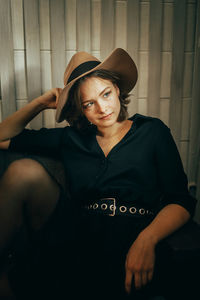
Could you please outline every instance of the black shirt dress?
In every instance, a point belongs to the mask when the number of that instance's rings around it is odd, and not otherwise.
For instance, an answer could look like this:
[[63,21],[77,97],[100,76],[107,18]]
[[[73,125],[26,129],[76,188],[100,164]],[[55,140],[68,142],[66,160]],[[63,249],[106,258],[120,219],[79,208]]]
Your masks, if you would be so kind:
[[[39,277],[38,281],[43,288],[43,294],[50,292],[55,294],[59,292],[68,295],[70,289],[74,295],[69,298],[76,299],[83,297],[90,299],[125,299],[129,297],[133,299],[144,299],[141,292],[135,291],[133,283],[132,296],[127,296],[124,289],[125,271],[125,261],[127,252],[139,233],[146,227],[163,207],[171,203],[182,205],[193,217],[195,208],[196,200],[189,195],[187,177],[184,171],[178,150],[168,127],[159,119],[136,114],[129,119],[133,121],[132,127],[119,143],[115,145],[106,158],[96,139],[96,129],[92,126],[86,130],[80,131],[72,127],[49,129],[43,128],[39,130],[25,130],[17,136],[12,138],[9,149],[13,151],[20,151],[32,154],[41,154],[59,158],[63,163],[65,170],[69,192],[67,196],[62,192],[59,202],[51,219],[43,230],[38,233],[39,238],[47,243],[52,231],[60,240],[56,242],[60,249],[55,251],[55,257],[46,262],[43,280]],[[116,198],[116,206],[129,206],[154,212],[150,215],[128,216],[124,214],[112,216],[98,214],[87,214],[83,208],[87,205],[105,197]],[[59,280],[54,280],[56,271]],[[147,286],[145,293],[151,293]],[[53,289],[51,282],[56,282]],[[54,272],[54,276],[48,275]]]

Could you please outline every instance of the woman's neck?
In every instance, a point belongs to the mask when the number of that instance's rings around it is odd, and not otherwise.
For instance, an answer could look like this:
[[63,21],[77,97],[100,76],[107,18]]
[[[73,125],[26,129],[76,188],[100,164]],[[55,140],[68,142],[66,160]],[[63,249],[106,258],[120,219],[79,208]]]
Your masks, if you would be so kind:
[[108,139],[117,135],[123,130],[126,128],[130,128],[132,124],[132,121],[128,120],[127,120],[120,122],[116,122],[116,123],[109,127],[98,127],[97,130],[98,130],[97,133],[98,136],[103,138]]

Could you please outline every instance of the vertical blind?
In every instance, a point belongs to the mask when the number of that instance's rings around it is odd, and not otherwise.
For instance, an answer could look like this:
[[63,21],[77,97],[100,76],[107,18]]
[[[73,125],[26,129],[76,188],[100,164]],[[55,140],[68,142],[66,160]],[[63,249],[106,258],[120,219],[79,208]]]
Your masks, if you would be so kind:
[[[139,76],[136,86],[131,93],[131,102],[129,108],[129,114],[139,113],[157,117],[163,120],[170,128],[180,152],[184,167],[190,182],[196,182],[200,186],[200,157],[200,17],[200,0],[194,0],[118,0],[0,0],[0,7],[1,16],[0,23],[1,41],[0,64],[1,68],[0,107],[0,121],[39,95],[52,87],[63,87],[63,76],[66,66],[73,54],[79,51],[88,51],[100,59],[104,59],[115,47],[121,47],[127,50],[134,60],[138,68]],[[33,128],[66,126],[65,121],[60,124],[55,124],[55,111],[48,110],[42,113],[27,126]]]

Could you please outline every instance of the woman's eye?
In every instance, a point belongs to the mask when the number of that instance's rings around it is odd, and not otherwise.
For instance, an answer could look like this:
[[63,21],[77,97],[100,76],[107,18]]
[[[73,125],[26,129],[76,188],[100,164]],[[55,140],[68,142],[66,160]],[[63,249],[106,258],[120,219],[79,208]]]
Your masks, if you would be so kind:
[[89,102],[89,103],[83,105],[83,109],[85,109],[90,108],[93,104],[93,102]]
[[110,92],[111,91],[107,92],[103,95],[105,99],[106,98],[109,96]]

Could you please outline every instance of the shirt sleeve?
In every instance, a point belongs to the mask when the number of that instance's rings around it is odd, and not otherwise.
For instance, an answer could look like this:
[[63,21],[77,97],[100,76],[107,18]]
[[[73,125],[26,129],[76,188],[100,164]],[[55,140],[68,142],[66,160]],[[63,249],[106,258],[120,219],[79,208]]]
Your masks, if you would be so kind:
[[164,206],[168,204],[178,204],[186,208],[192,217],[194,215],[196,203],[196,199],[189,194],[188,185],[188,180],[184,170],[180,155],[174,140],[171,134],[170,130],[161,120],[157,119],[156,123],[155,136],[155,162],[157,167],[158,173],[158,178],[162,193],[161,201],[161,205]]
[[43,155],[56,156],[59,154],[60,146],[62,141],[62,137],[65,130],[65,128],[55,128],[51,129],[43,128],[39,130],[33,130],[25,129],[18,135],[13,138],[11,138],[11,141],[9,146],[9,150],[19,152]]

